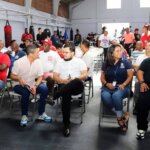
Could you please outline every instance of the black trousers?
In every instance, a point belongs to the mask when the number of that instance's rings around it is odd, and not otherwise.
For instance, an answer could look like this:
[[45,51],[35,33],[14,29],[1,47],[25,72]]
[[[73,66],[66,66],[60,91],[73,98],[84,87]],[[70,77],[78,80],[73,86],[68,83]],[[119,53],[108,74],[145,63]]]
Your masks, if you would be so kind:
[[69,127],[70,123],[70,119],[71,103],[71,95],[77,95],[83,92],[84,88],[83,82],[79,79],[75,79],[73,80],[67,84],[64,85],[60,85],[60,87],[58,91],[55,93],[58,94],[58,97],[62,97],[62,107],[63,121],[64,125],[66,128]]
[[128,43],[130,44],[124,44],[124,48],[125,48],[129,56],[131,56],[131,51],[130,47],[132,43]]
[[106,60],[106,59],[108,48],[103,48],[104,52],[104,60]]
[[145,132],[148,128],[148,116],[150,108],[150,90],[146,91],[148,92],[140,92],[139,98],[137,102],[137,126],[138,130],[145,130]]

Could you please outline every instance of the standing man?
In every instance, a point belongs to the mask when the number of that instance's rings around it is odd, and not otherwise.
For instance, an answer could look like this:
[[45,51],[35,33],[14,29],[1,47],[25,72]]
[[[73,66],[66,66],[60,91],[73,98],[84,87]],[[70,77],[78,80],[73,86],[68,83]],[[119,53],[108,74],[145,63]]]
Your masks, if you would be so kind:
[[57,63],[54,72],[54,80],[58,82],[61,85],[60,90],[57,91],[54,95],[54,99],[56,99],[60,97],[62,97],[62,111],[63,115],[64,131],[64,136],[67,137],[70,135],[70,118],[71,100],[71,95],[76,95],[82,93],[84,89],[84,86],[82,80],[85,80],[87,76],[87,69],[86,65],[81,59],[74,57],[75,50],[75,46],[73,42],[69,42],[68,45],[65,45],[63,50],[64,52],[64,59],[60,62]]
[[79,34],[79,29],[76,29],[76,33],[74,39],[75,46],[77,46],[81,43],[82,37],[80,33]]
[[109,47],[111,42],[111,38],[108,36],[108,32],[106,29],[103,34],[101,34],[98,40],[98,46],[99,48],[102,47],[104,51],[104,60],[105,60],[107,53]]
[[40,95],[38,111],[39,113],[39,120],[42,120],[46,122],[50,122],[51,121],[51,117],[47,116],[45,112],[45,106],[46,100],[48,93],[48,89],[46,85],[41,83],[42,81],[43,75],[43,71],[41,63],[39,59],[37,59],[39,56],[39,49],[34,45],[29,45],[26,50],[27,50],[27,56],[25,56],[21,58],[16,61],[15,62],[10,76],[12,80],[16,81],[14,84],[14,91],[22,96],[21,100],[21,104],[22,116],[20,124],[22,126],[26,126],[28,122],[28,113],[29,97],[31,93],[34,95],[37,93],[41,94]]
[[125,40],[124,42],[124,46],[127,51],[129,55],[130,57],[131,55],[131,50],[130,49],[132,44],[134,43],[135,39],[134,34],[130,32],[130,30],[131,29],[127,28],[124,30],[126,31],[123,36]]
[[58,34],[57,36],[57,31],[54,31],[54,33],[51,38],[52,42],[52,43],[55,47],[57,43],[60,43],[60,40]]
[[37,40],[39,44],[42,44],[43,37],[42,32],[43,34],[42,29],[40,26],[38,29],[38,33],[36,37]]

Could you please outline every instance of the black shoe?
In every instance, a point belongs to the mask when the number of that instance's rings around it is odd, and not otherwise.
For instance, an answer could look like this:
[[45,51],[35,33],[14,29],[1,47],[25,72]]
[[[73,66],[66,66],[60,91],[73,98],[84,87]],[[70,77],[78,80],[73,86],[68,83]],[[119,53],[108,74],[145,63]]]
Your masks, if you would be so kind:
[[64,135],[64,137],[69,137],[70,135],[70,129],[69,128],[65,128],[63,133]]
[[55,93],[54,91],[53,100],[57,100],[61,95],[59,91],[56,91]]
[[55,103],[54,100],[50,99],[48,101],[47,99],[47,104],[51,105],[52,107]]

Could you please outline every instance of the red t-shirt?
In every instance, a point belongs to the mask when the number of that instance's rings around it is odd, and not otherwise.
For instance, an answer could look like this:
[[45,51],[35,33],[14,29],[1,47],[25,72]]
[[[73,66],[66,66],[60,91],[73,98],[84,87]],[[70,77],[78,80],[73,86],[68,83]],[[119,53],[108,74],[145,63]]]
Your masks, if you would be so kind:
[[8,68],[10,67],[10,59],[8,55],[6,54],[0,53],[0,65],[5,64],[7,65],[7,68],[3,70],[0,70],[0,80],[6,81]]
[[142,34],[141,39],[143,46],[144,49],[146,46],[146,42],[149,41],[150,41],[150,35],[143,35]]

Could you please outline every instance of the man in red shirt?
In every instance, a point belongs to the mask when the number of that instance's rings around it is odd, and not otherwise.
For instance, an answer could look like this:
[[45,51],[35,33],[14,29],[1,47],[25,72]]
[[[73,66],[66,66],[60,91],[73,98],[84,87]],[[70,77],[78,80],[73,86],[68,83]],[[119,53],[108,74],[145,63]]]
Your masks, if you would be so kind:
[[4,88],[6,84],[6,80],[8,71],[8,69],[10,66],[10,60],[7,54],[4,54],[0,52],[0,90]]
[[149,40],[150,42],[150,35],[148,30],[149,26],[147,25],[146,24],[143,28],[143,33],[141,37],[141,40],[143,45],[143,49],[145,49],[146,44]]

